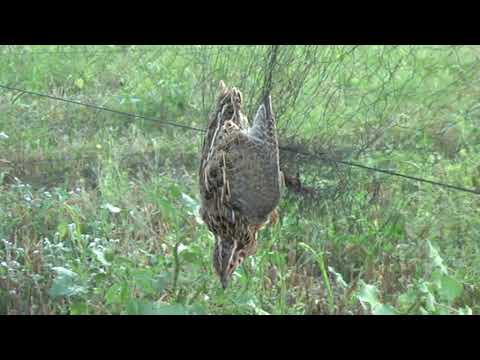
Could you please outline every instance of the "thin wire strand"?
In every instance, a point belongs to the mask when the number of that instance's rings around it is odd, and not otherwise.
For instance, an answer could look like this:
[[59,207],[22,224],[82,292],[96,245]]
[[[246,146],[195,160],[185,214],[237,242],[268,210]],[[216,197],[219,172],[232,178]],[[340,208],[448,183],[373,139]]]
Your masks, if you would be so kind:
[[134,114],[112,109],[96,105],[88,104],[77,101],[67,99],[54,96],[12,87],[0,84],[0,88],[2,88],[13,91],[18,91],[23,93],[45,98],[83,106],[95,109],[109,112],[133,118],[138,118],[152,122],[167,125],[198,131],[203,132],[206,130],[198,128],[167,121],[152,118],[141,115]]
[[454,185],[443,183],[436,181],[412,176],[395,172],[391,170],[376,168],[353,162],[346,161],[342,160],[338,160],[329,158],[323,155],[316,155],[312,154],[289,149],[284,147],[282,150],[291,152],[308,157],[320,160],[329,161],[345,165],[359,168],[371,171],[378,172],[407,179],[413,180],[452,189],[480,195],[480,190],[471,189]]
[[[341,160],[333,159],[323,155],[316,155],[309,153],[291,149],[287,147],[279,146],[280,150],[285,151],[323,161],[332,162],[348,166],[355,167],[371,171],[420,182],[428,183],[432,185],[439,186],[450,189],[480,195],[480,190],[472,189],[422,178],[416,177],[395,172],[390,170],[377,168],[364,165],[358,163]],[[12,87],[0,84],[0,88],[12,91],[17,91],[28,94],[83,106],[113,113],[133,118],[139,118],[145,120],[163,124],[195,131],[202,133],[206,131],[205,129],[198,128],[171,122],[159,120],[140,115],[125,112],[71,100],[31,91]],[[46,162],[51,161],[48,159],[36,161],[39,162]],[[71,161],[79,161],[83,158],[75,158]]]

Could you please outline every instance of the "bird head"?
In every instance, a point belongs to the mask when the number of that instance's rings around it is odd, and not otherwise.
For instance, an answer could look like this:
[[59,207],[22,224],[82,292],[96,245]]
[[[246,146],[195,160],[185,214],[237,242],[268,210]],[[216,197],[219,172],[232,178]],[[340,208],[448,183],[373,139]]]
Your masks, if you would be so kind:
[[219,237],[215,237],[215,243],[213,257],[213,262],[215,270],[220,279],[223,288],[226,289],[233,273],[239,265],[243,262],[247,255],[247,252],[245,248],[241,247],[239,241],[232,239],[223,239]]

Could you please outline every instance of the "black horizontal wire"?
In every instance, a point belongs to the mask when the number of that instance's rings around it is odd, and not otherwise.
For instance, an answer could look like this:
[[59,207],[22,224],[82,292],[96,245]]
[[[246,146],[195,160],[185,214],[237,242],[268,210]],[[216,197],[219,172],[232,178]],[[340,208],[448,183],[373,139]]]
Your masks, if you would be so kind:
[[[291,149],[287,147],[279,146],[279,149],[285,151],[319,160],[332,162],[349,166],[386,174],[420,182],[429,183],[429,184],[459,191],[480,195],[480,190],[466,188],[459,186],[426,179],[399,173],[390,170],[377,168],[364,165],[363,164],[330,158],[322,154],[318,155]],[[93,105],[40,93],[12,87],[0,84],[0,88],[12,91],[18,91],[23,93],[50,99],[83,106],[113,113],[133,118],[138,118],[149,121],[195,131],[202,133],[207,130],[177,123],[155,119],[141,115],[134,114],[107,108],[101,106]],[[48,159],[35,161],[38,162],[46,162],[51,161]],[[76,159],[72,159],[73,161],[82,160],[82,158],[78,158]],[[63,161],[61,160],[52,160],[55,161]],[[89,157],[83,157],[84,159]]]
[[23,93],[51,99],[64,102],[83,106],[95,109],[109,112],[125,116],[134,118],[138,118],[152,122],[173,126],[179,127],[202,132],[206,130],[198,128],[167,121],[152,118],[140,115],[129,113],[100,106],[84,103],[77,101],[67,99],[54,96],[12,87],[0,84],[0,88],[2,88],[13,91],[18,91]]
[[408,175],[395,172],[391,170],[376,168],[353,162],[328,158],[322,155],[318,155],[286,149],[282,149],[289,151],[305,156],[321,160],[330,161],[341,164],[368,170],[408,179],[440,186],[451,189],[467,192],[475,194],[480,195],[480,190],[471,189],[467,188],[426,179]]

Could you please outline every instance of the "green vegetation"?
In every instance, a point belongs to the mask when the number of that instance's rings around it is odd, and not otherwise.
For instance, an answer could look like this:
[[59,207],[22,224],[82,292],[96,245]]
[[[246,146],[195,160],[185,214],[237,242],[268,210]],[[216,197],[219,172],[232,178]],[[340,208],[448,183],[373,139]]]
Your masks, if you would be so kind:
[[[198,217],[197,167],[202,134],[149,121],[0,88],[0,314],[480,314],[480,196],[282,152],[282,167],[291,177],[299,173],[302,184],[296,191],[289,187],[280,206],[280,221],[260,232],[258,253],[238,269],[229,288],[224,292],[211,266],[213,238]],[[479,47],[417,46],[279,46],[275,64],[270,64],[271,46],[1,46],[0,51],[0,85],[6,85],[194,127],[205,128],[219,79],[242,90],[249,119],[260,100],[267,72],[272,71],[272,98],[280,129],[281,145],[408,174],[480,190],[480,116]]]

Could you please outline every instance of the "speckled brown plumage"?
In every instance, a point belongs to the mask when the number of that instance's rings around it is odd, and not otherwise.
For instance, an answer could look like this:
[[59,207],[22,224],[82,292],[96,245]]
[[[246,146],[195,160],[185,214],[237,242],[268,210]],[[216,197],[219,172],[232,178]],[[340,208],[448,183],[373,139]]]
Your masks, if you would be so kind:
[[215,237],[213,263],[224,287],[235,269],[245,257],[254,254],[256,249],[256,233],[275,213],[275,209],[281,197],[282,177],[279,167],[278,145],[274,118],[271,107],[270,96],[266,99],[257,112],[251,128],[242,110],[242,94],[235,88],[228,89],[221,81],[216,107],[210,118],[202,149],[199,177],[201,200],[200,215]]

